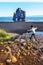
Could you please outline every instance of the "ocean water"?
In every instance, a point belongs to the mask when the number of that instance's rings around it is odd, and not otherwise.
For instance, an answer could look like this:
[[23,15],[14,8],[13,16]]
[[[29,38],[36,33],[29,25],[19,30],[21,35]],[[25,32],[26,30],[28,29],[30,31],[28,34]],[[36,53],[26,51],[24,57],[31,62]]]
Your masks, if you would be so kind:
[[0,22],[13,22],[13,18],[11,17],[0,17]]
[[26,18],[26,22],[43,22],[43,16],[31,16]]
[[[43,16],[28,16],[30,17],[26,17],[25,21],[28,22],[43,22]],[[13,22],[13,17],[0,17],[0,22]]]

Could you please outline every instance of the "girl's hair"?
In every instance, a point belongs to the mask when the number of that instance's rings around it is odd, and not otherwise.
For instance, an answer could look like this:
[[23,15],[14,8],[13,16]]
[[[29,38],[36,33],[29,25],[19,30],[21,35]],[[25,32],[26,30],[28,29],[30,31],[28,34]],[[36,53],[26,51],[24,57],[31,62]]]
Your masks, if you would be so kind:
[[33,26],[34,25],[31,25],[31,29]]

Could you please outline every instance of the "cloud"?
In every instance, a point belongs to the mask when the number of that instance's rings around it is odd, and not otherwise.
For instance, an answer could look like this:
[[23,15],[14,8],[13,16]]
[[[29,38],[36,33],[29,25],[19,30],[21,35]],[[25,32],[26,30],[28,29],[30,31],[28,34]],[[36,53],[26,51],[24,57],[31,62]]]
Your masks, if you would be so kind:
[[43,2],[43,0],[0,0],[0,2]]

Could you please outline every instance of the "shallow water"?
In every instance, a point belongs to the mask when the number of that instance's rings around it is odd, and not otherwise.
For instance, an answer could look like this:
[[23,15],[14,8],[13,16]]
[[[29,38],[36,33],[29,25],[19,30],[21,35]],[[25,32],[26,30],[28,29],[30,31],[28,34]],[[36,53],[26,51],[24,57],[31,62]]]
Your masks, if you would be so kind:
[[[35,34],[38,35],[43,35],[43,31],[36,31]],[[33,33],[31,32],[27,33],[29,32],[26,33],[31,34]]]
[[41,32],[39,31],[38,33],[38,31],[34,34],[43,35],[43,31]]

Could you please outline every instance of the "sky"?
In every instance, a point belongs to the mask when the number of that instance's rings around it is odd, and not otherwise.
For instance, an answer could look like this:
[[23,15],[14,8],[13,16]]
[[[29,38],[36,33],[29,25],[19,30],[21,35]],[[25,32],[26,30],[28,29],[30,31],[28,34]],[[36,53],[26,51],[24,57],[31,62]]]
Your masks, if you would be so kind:
[[0,2],[43,2],[43,0],[0,0]]
[[[26,12],[26,16],[36,16],[36,15],[39,16],[39,15],[42,16],[43,15],[43,2],[39,2],[37,0],[34,0],[38,2],[33,2],[32,0],[29,0],[29,1],[32,1],[32,2],[19,2],[19,1],[18,2],[16,1],[16,2],[13,2],[14,0],[11,0],[12,2],[10,2],[10,0],[9,0],[9,2],[1,2],[2,0],[0,2],[0,17],[5,17],[6,16],[6,17],[9,16],[10,17],[10,16],[13,16],[13,13],[16,11],[17,8],[19,7]],[[39,0],[39,1],[43,1],[43,0]],[[8,0],[5,0],[8,1]],[[3,0],[3,1],[5,1]],[[27,0],[28,1],[28,0]]]

